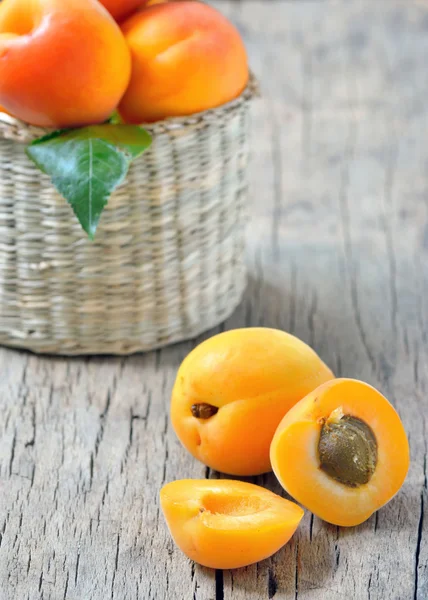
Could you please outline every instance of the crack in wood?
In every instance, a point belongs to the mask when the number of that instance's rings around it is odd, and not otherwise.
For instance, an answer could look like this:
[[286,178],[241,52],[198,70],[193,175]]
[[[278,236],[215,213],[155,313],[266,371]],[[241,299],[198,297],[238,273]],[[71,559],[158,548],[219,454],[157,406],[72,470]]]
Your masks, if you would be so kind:
[[414,586],[414,600],[418,600],[419,578],[419,569],[420,555],[422,539],[424,519],[424,492],[422,490],[420,500],[420,513],[418,525],[416,545],[415,559]]
[[120,533],[117,534],[116,547],[116,551],[115,555],[114,568],[112,576],[111,591],[111,599],[115,598],[114,597],[114,586],[117,572],[118,572],[119,555],[120,541]]
[[313,536],[314,515],[313,513],[312,513],[311,512],[310,519],[309,532],[309,536],[310,542],[312,542]]
[[299,542],[300,541],[296,540],[295,545],[296,550],[295,551],[295,574],[294,581],[295,593],[294,600],[298,600],[299,594]]
[[79,573],[80,557],[80,553],[78,550],[77,555],[75,568],[74,585],[76,588],[77,584]]
[[69,578],[69,571],[67,571],[66,579],[65,584],[63,598],[63,600],[66,600],[67,592],[68,592]]
[[24,444],[26,448],[34,446],[36,438],[36,409],[35,404],[32,405],[31,422],[33,432],[32,433],[32,437],[29,441]]
[[9,477],[13,476],[12,475],[12,470],[15,454],[17,437],[16,430],[15,428],[13,436],[11,449],[10,453],[9,468]]
[[224,600],[224,574],[223,570],[221,570],[217,569],[215,573],[215,600]]
[[278,587],[274,572],[271,566],[268,570],[268,596],[269,600],[272,600],[275,596],[277,592]]
[[335,567],[336,571],[339,567],[340,559],[340,547],[338,543],[336,542],[334,547],[335,553]]
[[368,582],[367,591],[368,596],[368,600],[371,600],[371,586],[372,578],[372,574],[371,572],[369,578]]

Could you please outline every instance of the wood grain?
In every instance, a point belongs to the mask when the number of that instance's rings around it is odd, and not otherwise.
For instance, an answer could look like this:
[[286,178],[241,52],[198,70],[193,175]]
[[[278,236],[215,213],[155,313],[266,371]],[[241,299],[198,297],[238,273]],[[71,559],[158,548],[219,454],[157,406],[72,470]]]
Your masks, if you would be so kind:
[[[307,513],[302,526],[290,544],[269,561],[235,572],[215,572],[193,565],[173,546],[159,511],[158,493],[163,483],[180,477],[219,477],[191,459],[177,442],[168,420],[169,396],[178,365],[194,344],[189,342],[154,353],[126,358],[58,359],[0,349],[2,372],[0,383],[0,600],[254,600],[258,599],[329,600],[426,600],[428,593],[427,433],[428,399],[428,143],[428,4],[422,1],[246,0],[220,0],[213,2],[235,21],[246,39],[252,64],[261,81],[264,98],[255,111],[252,180],[252,219],[248,233],[249,286],[243,304],[225,326],[266,325],[287,329],[313,345],[338,374],[363,379],[380,388],[395,403],[410,436],[412,467],[403,491],[384,509],[353,531],[327,525]],[[254,480],[280,493],[272,474]]]

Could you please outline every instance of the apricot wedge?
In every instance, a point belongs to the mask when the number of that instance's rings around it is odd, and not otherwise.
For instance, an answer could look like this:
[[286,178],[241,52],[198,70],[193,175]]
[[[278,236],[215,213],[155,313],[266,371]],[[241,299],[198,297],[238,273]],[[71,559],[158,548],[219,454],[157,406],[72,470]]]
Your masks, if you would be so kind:
[[302,400],[287,413],[278,428],[271,445],[270,455],[274,472],[285,490],[300,503],[325,521],[340,526],[355,526],[365,521],[376,511],[392,499],[402,486],[409,468],[409,445],[403,425],[398,414],[385,397],[367,383],[349,379],[337,379],[322,385]]
[[171,534],[178,547],[191,559],[204,566],[219,569],[232,569],[242,567],[262,560],[272,555],[288,542],[296,530],[305,512],[298,505],[284,499],[261,487],[246,482],[223,480],[183,480],[169,483],[160,492],[161,506]]
[[247,328],[225,332],[203,342],[188,355],[180,367],[172,394],[171,407],[172,424],[179,439],[192,455],[213,469],[232,475],[248,476],[270,471],[269,447],[277,427],[288,410],[319,385],[334,378],[333,373],[310,347],[296,337],[279,330],[264,328]]

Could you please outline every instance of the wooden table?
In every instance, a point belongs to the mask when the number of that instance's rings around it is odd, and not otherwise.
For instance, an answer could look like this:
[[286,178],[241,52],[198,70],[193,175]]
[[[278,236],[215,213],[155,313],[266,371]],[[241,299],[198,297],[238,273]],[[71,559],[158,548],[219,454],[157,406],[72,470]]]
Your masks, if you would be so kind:
[[[178,478],[220,477],[192,459],[180,446],[168,420],[168,404],[177,366],[195,343],[186,343],[140,357],[79,359],[41,358],[25,353],[1,349],[0,414],[0,600],[230,600],[289,599],[300,600],[426,600],[428,596],[427,432],[428,410],[428,2],[400,0],[220,0],[214,3],[235,21],[246,39],[253,68],[261,82],[264,99],[255,109],[251,179],[252,219],[248,232],[249,287],[243,303],[225,328],[260,325],[284,328],[312,344],[338,375],[360,378],[380,388],[398,408],[409,435],[413,462],[404,489],[389,505],[356,530],[346,530],[325,524],[307,512],[300,530],[284,549],[264,563],[234,572],[215,572],[193,565],[173,546],[160,513],[157,493],[165,482]],[[281,493],[273,474],[254,481]]]

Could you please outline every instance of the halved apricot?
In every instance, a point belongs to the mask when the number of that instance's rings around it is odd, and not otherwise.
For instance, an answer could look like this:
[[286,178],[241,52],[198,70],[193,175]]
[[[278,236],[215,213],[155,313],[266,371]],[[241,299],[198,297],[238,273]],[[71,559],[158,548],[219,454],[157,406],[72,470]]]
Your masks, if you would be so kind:
[[339,526],[354,526],[363,522],[384,505],[399,491],[407,475],[409,464],[409,445],[403,425],[398,414],[385,397],[367,383],[349,379],[336,379],[320,386],[289,411],[280,424],[272,441],[270,454],[273,470],[285,490],[299,502],[325,521]]
[[265,328],[250,328],[229,331],[208,339],[190,353],[180,367],[172,394],[171,409],[172,424],[182,444],[200,461],[216,470],[233,475],[249,476],[271,471],[269,448],[276,428],[287,411],[308,393],[324,382],[332,379],[334,375],[313,350],[299,339],[282,331]]
[[180,480],[168,484],[161,490],[160,497],[162,509],[172,536],[178,547],[191,559],[204,566],[219,569],[231,569],[246,566],[264,559],[272,555],[288,542],[296,530],[304,514],[303,510],[297,505],[261,487],[246,482],[223,480]]

